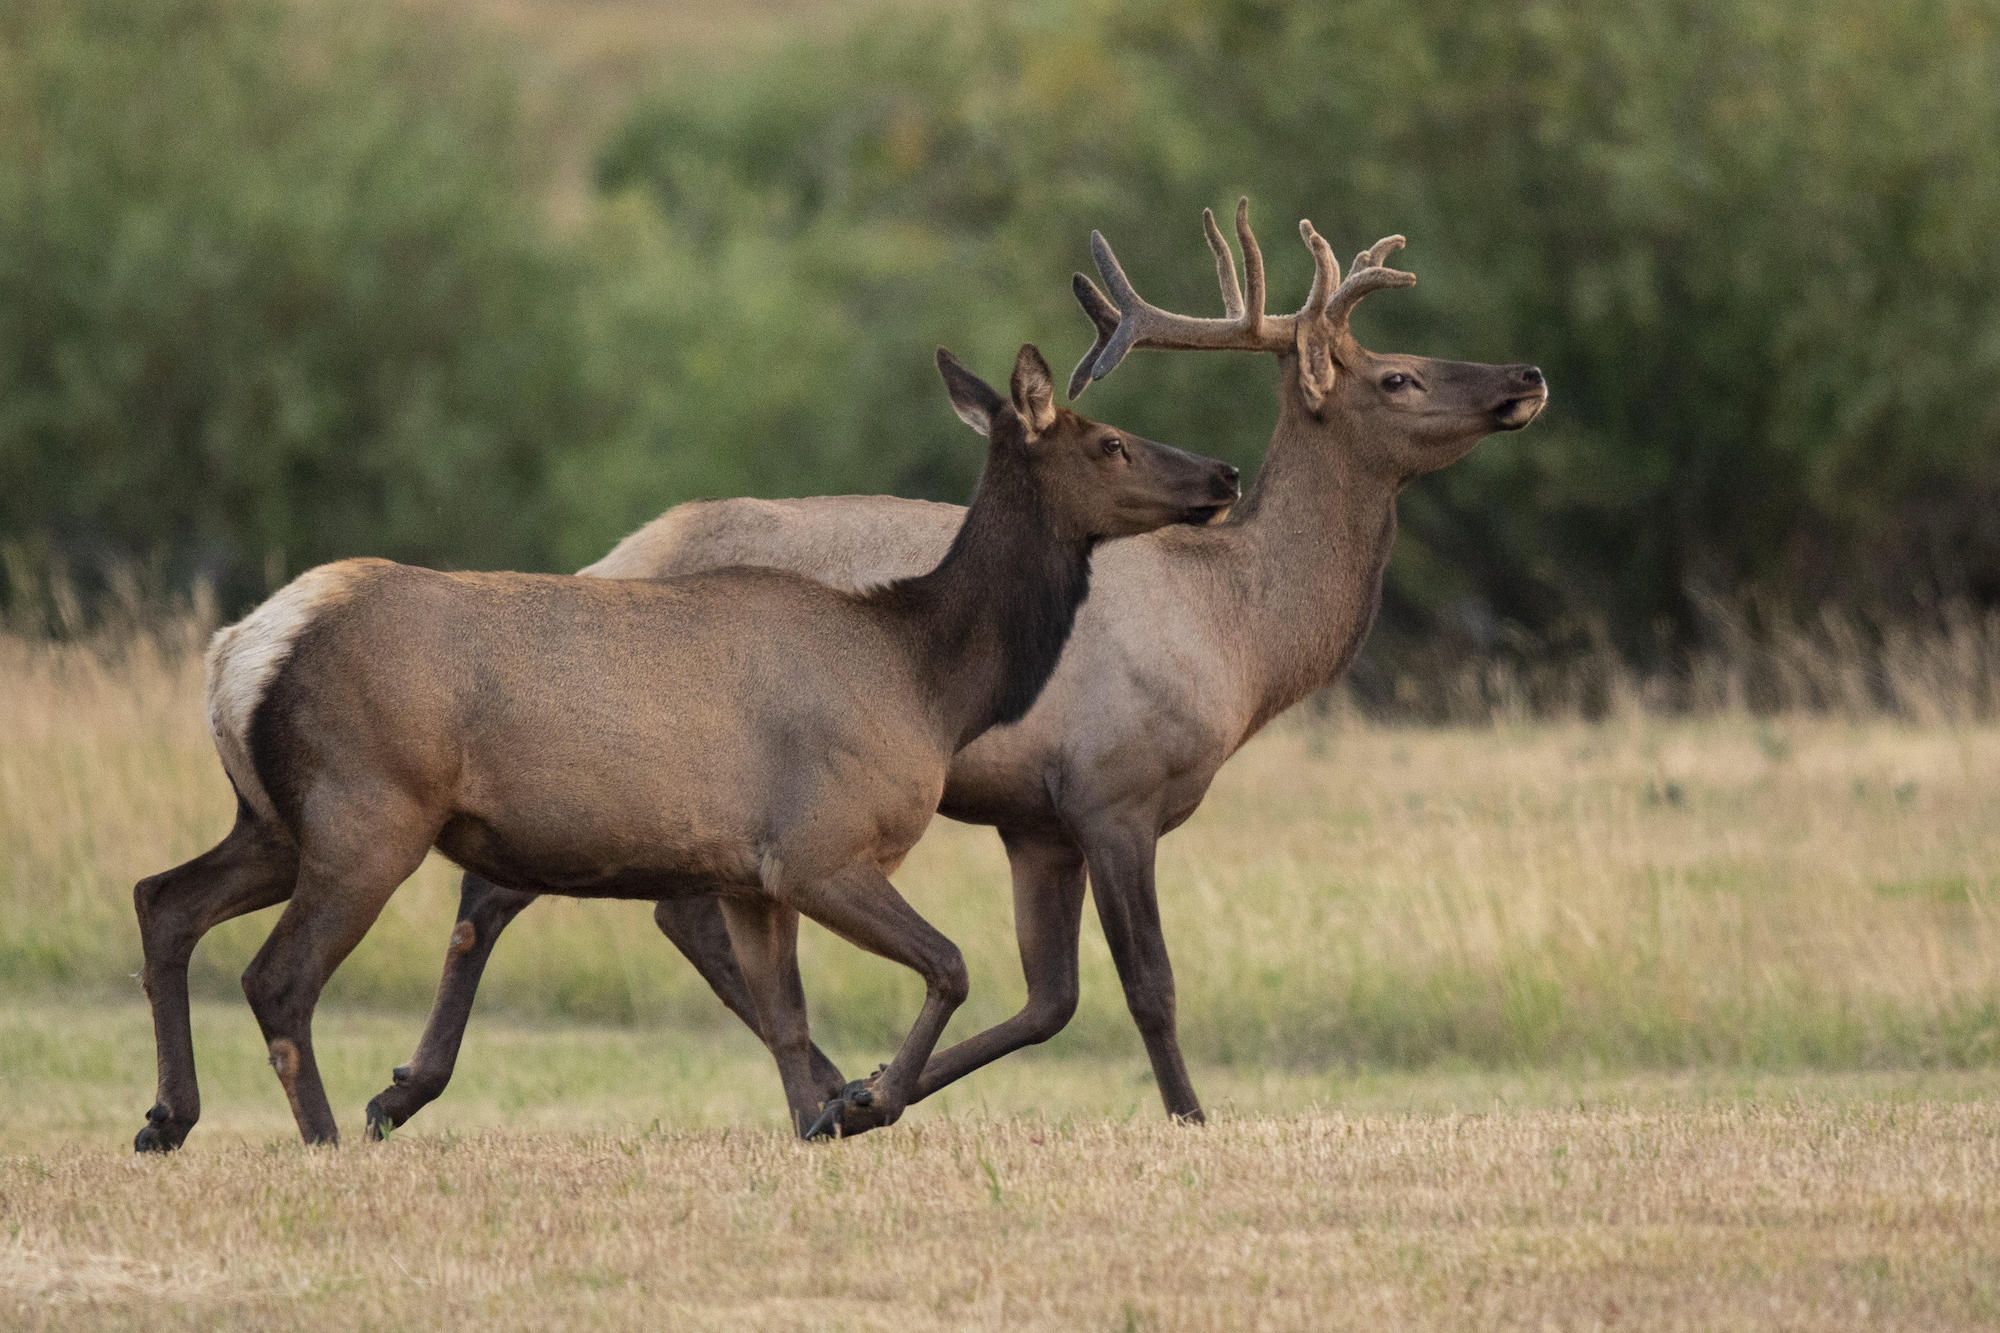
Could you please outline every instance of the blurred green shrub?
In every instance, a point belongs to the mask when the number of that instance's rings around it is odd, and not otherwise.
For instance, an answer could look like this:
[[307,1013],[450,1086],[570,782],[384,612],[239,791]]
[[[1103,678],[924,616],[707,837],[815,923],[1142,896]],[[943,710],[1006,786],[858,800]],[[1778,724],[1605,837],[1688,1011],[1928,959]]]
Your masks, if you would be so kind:
[[[1704,599],[1749,592],[1776,609],[1831,602],[1910,617],[1951,599],[2000,603],[2000,5],[1996,0],[1759,0],[1297,5],[1267,0],[1045,0],[1040,5],[884,11],[836,41],[803,43],[724,70],[676,74],[605,143],[585,221],[559,229],[546,220],[543,133],[518,113],[520,75],[505,52],[450,43],[410,15],[258,0],[21,0],[0,15],[0,535],[30,556],[155,561],[168,575],[221,574],[234,601],[310,561],[361,550],[452,564],[576,564],[667,504],[693,495],[878,490],[961,499],[980,454],[942,405],[927,352],[942,341],[995,375],[1029,337],[1065,368],[1088,340],[1066,285],[1100,226],[1150,298],[1193,311],[1217,308],[1197,212],[1249,192],[1271,266],[1274,309],[1299,300],[1309,272],[1291,225],[1309,214],[1345,254],[1401,230],[1421,286],[1370,302],[1361,333],[1382,348],[1542,364],[1556,392],[1548,419],[1411,490],[1377,661],[1415,661],[1422,642],[1547,645],[1603,622],[1626,654],[1644,658],[1700,638]],[[1091,393],[1092,412],[1254,464],[1274,412],[1271,370],[1237,357],[1143,354]]]
[[[824,480],[950,494],[972,467],[964,452],[924,454],[901,423],[938,415],[911,341],[940,337],[994,366],[1022,335],[1042,337],[1065,362],[1088,341],[1064,282],[1100,226],[1151,299],[1198,312],[1217,308],[1196,214],[1249,192],[1272,271],[1272,308],[1301,299],[1309,270],[1291,224],[1311,215],[1343,254],[1403,230],[1420,287],[1370,302],[1362,334],[1383,348],[1544,365],[1556,392],[1546,423],[1413,490],[1390,600],[1405,629],[1459,607],[1545,636],[1601,620],[1636,654],[1698,633],[1701,596],[1757,590],[1800,605],[1832,601],[1908,614],[1939,598],[2000,598],[2000,170],[2000,7],[1988,0],[1929,0],[1888,8],[1862,0],[1483,4],[1468,0],[1301,5],[1253,0],[1079,0],[1022,12],[938,15],[863,26],[837,51],[801,48],[747,74],[673,87],[632,119],[601,159],[605,186],[646,192],[692,271],[729,280],[708,294],[739,374],[798,403]],[[1272,372],[1232,357],[1140,356],[1092,393],[1092,409],[1177,440],[1254,457],[1273,412]]]
[[547,473],[565,443],[600,438],[618,405],[593,379],[582,262],[544,228],[541,183],[526,167],[509,70],[476,50],[337,6],[290,9],[267,0],[19,0],[0,14],[0,526],[20,569],[59,559],[84,572],[134,561],[178,582],[198,573],[221,580],[235,602],[311,562],[364,550],[473,566],[548,559],[556,527]]

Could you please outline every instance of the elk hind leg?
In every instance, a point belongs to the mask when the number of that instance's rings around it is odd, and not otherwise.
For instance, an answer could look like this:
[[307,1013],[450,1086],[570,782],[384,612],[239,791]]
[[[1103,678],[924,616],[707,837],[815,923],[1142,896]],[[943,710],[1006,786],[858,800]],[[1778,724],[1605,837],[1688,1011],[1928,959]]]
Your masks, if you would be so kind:
[[221,844],[183,864],[140,881],[133,891],[144,956],[142,978],[154,1021],[158,1075],[156,1100],[134,1142],[135,1152],[167,1152],[178,1148],[199,1117],[200,1103],[189,1012],[188,965],[195,946],[210,929],[227,920],[281,902],[291,893],[297,872],[297,852],[286,836],[244,811]]
[[291,902],[243,976],[245,994],[264,1034],[272,1063],[306,1144],[337,1143],[339,1135],[316,1063],[311,1028],[313,1013],[326,981],[371,926],[392,894],[421,862],[437,829],[412,815],[386,821],[364,807],[344,810],[319,826],[340,831],[338,838],[317,840],[309,833],[302,839],[301,870]]
[[1027,994],[1023,1008],[1009,1018],[938,1053],[922,1070],[913,1100],[922,1100],[966,1075],[1022,1047],[1046,1041],[1062,1030],[1074,1015],[1079,999],[1078,947],[1085,882],[1083,855],[1065,839],[1003,834],[1012,873],[1016,934]]

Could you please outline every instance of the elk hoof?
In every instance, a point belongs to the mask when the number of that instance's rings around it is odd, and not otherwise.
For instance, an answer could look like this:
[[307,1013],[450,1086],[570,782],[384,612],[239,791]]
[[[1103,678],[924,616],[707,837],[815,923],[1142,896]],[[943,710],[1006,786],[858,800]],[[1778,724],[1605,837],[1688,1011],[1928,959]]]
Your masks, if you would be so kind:
[[134,1152],[139,1153],[167,1153],[179,1149],[186,1135],[188,1128],[174,1125],[169,1113],[163,1106],[155,1105],[147,1114],[147,1123],[138,1133],[134,1141]]
[[801,1132],[801,1139],[810,1142],[837,1136],[842,1105],[841,1097],[837,1096],[824,1103],[817,1118]]
[[367,1140],[377,1142],[384,1141],[395,1127],[395,1121],[383,1107],[379,1097],[370,1100],[365,1109],[366,1124],[364,1136]]
[[802,1137],[807,1140],[850,1137],[891,1123],[893,1117],[885,1115],[878,1103],[870,1080],[851,1082],[835,1097],[826,1102],[817,1118],[804,1132]]

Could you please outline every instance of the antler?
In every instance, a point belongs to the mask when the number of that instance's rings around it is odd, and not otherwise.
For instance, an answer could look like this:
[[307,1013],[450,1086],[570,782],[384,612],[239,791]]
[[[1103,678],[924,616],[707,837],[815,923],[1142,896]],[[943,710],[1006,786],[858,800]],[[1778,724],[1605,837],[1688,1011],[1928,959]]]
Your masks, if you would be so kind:
[[1249,225],[1247,197],[1239,199],[1234,226],[1243,254],[1248,293],[1239,287],[1233,258],[1210,210],[1203,210],[1204,235],[1213,254],[1224,311],[1221,318],[1187,316],[1166,311],[1140,298],[1101,232],[1091,232],[1092,254],[1110,292],[1109,298],[1081,272],[1073,276],[1074,293],[1097,329],[1096,340],[1074,370],[1069,385],[1070,398],[1077,398],[1092,381],[1105,377],[1135,347],[1199,350],[1251,350],[1283,354],[1293,350],[1300,321],[1330,320],[1332,333],[1344,331],[1348,312],[1361,297],[1382,287],[1413,285],[1415,276],[1382,267],[1383,261],[1404,243],[1400,236],[1386,238],[1359,256],[1345,283],[1329,246],[1308,221],[1300,222],[1300,233],[1315,261],[1314,279],[1305,303],[1294,315],[1265,315],[1265,272],[1260,248]]
[[1345,332],[1353,307],[1366,295],[1385,288],[1414,286],[1417,280],[1415,274],[1386,267],[1387,260],[1406,245],[1406,239],[1401,234],[1384,237],[1368,250],[1358,253],[1347,277],[1327,300],[1324,315],[1340,332]]
[[[1136,346],[1188,349],[1230,349],[1283,351],[1291,340],[1290,317],[1274,320],[1264,315],[1265,278],[1262,254],[1248,221],[1246,197],[1237,205],[1236,230],[1243,252],[1249,299],[1238,284],[1234,260],[1210,209],[1203,210],[1204,233],[1213,256],[1225,314],[1220,318],[1193,317],[1165,311],[1139,296],[1101,232],[1091,232],[1092,255],[1111,293],[1109,300],[1084,274],[1076,274],[1072,285],[1098,331],[1098,338],[1072,374],[1069,393],[1075,399],[1092,380],[1103,378]],[[1338,272],[1329,250],[1322,261]]]

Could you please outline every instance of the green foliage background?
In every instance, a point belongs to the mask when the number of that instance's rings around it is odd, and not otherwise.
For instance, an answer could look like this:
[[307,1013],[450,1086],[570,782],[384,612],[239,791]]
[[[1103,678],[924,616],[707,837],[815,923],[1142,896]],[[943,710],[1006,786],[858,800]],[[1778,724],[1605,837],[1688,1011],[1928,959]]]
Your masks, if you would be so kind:
[[[1271,265],[1274,308],[1302,295],[1309,268],[1291,226],[1309,215],[1345,255],[1389,231],[1407,232],[1418,288],[1371,301],[1360,332],[1381,348],[1543,365],[1555,394],[1545,422],[1412,489],[1389,604],[1404,645],[1440,626],[1549,642],[1597,621],[1640,658],[1698,638],[1707,594],[1916,617],[1947,599],[2000,600],[2000,5],[1991,0],[1763,0],[1295,5],[1244,0],[1049,0],[999,14],[885,10],[842,36],[664,80],[604,143],[581,219],[551,220],[546,129],[526,113],[518,53],[386,13],[251,0],[20,0],[0,12],[0,533],[18,572],[143,566],[168,583],[207,576],[236,604],[315,561],[361,551],[450,565],[572,566],[670,503],[698,495],[872,490],[962,499],[980,455],[941,401],[927,353],[941,341],[993,373],[1030,337],[1066,367],[1089,340],[1066,287],[1099,226],[1150,298],[1193,311],[1216,307],[1197,213],[1248,192]],[[1253,464],[1274,412],[1271,368],[1239,357],[1145,354],[1091,392],[1092,412]]]

